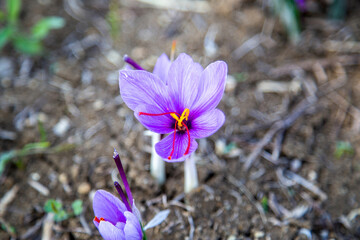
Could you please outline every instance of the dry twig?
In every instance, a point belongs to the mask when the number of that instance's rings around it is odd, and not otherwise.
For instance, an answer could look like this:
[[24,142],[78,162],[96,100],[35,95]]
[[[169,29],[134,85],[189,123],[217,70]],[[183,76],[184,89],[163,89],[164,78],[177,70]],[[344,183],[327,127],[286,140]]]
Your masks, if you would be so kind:
[[246,188],[247,187],[235,178],[233,176],[229,175],[228,177],[227,175],[227,180],[239,189],[248,199],[256,208],[260,214],[263,224],[265,224],[266,226],[267,220],[264,210],[259,202],[256,201],[249,190]]
[[295,121],[296,120],[305,113],[305,111],[317,101],[317,100],[314,96],[313,98],[309,97],[309,98],[302,100],[295,108],[295,109],[282,120],[279,120],[274,123],[270,129],[265,135],[260,142],[258,142],[255,148],[252,152],[247,158],[243,167],[245,171],[248,170],[256,159],[261,153],[264,147],[269,144],[272,139],[276,133],[277,133],[281,130],[284,130],[291,126]]
[[318,64],[324,67],[337,63],[339,63],[344,66],[354,65],[358,65],[360,62],[360,55],[345,55],[343,56],[338,56],[330,58],[316,59],[312,59],[301,61],[296,63],[288,64],[275,68],[274,68],[270,71],[269,75],[275,78],[282,77],[282,76],[291,75],[294,71],[299,69],[306,70],[312,70],[314,66],[314,65]]

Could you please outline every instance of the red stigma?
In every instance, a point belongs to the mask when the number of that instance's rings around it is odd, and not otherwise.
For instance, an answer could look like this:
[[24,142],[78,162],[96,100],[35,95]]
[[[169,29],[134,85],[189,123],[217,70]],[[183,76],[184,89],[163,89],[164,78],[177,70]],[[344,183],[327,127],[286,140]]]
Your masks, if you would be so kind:
[[[187,155],[189,153],[190,147],[190,142],[191,142],[189,129],[187,125],[185,123],[188,119],[189,113],[189,109],[186,108],[183,112],[181,116],[177,113],[176,112],[156,113],[151,113],[139,112],[139,116],[143,115],[150,116],[161,116],[169,114],[177,121],[175,121],[174,130],[174,135],[172,145],[172,149],[170,155],[168,156],[168,160],[171,160],[175,150],[175,144],[176,134],[177,130],[182,131],[186,130],[188,137],[188,142],[187,147],[185,151],[184,155]],[[185,130],[184,128],[185,126]]]
[[95,216],[94,221],[98,222],[99,224],[101,221],[105,221],[105,219],[101,217],[99,220],[99,218]]
[[173,142],[172,146],[172,150],[169,156],[168,155],[168,160],[171,160],[172,158],[173,152],[174,154],[175,142],[176,132],[177,126],[177,122],[175,122],[174,133]]
[[157,114],[147,113],[143,112],[139,112],[139,116],[143,115],[150,116],[160,116],[169,114],[173,114],[180,115],[178,113],[174,112],[169,112]]
[[188,128],[186,124],[183,125],[186,127],[188,138],[188,145],[186,150],[184,154],[185,155],[187,155],[189,153],[190,145],[190,133]]

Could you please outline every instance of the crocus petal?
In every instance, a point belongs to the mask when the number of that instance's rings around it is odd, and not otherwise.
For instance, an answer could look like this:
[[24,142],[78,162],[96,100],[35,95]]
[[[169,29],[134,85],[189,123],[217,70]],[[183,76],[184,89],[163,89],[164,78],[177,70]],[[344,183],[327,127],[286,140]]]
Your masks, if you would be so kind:
[[191,121],[191,127],[192,127],[190,131],[192,136],[195,138],[204,138],[209,136],[216,132],[224,123],[225,121],[225,116],[223,112],[217,109],[215,109],[206,112],[195,119]]
[[140,70],[120,70],[119,85],[120,89],[120,93],[122,98],[128,107],[134,111],[137,106],[145,104],[156,105],[162,108],[166,109],[167,107],[166,103],[168,102],[166,98],[167,96],[165,84],[155,75],[146,71]]
[[133,214],[137,217],[140,222],[142,222],[142,220],[140,212],[136,206],[135,204],[135,200],[133,200],[132,209]]
[[128,238],[126,238],[123,230],[114,226],[114,225],[107,221],[101,221],[98,228],[101,235],[104,239],[105,240],[125,240]]
[[166,134],[174,130],[173,127],[175,120],[175,119],[170,116],[170,114],[163,115],[157,116],[151,116],[144,114],[140,114],[140,112],[152,114],[162,114],[169,111],[165,111],[154,105],[139,105],[135,110],[134,114],[137,119],[148,129],[154,132],[161,134]]
[[124,214],[127,219],[124,229],[126,240],[141,240],[143,235],[142,232],[139,220],[138,219],[134,214],[128,211],[124,213]]
[[127,211],[125,204],[119,200],[119,199],[108,192],[103,190],[98,190],[95,194],[93,201],[93,207],[95,216],[99,218],[103,218],[107,221],[108,221],[114,225],[118,222],[125,222],[126,220],[123,214],[123,212]]
[[198,145],[193,136],[190,136],[190,147],[189,151],[187,155],[184,155],[185,152],[188,145],[188,136],[186,132],[185,133],[181,133],[177,132],[175,136],[175,145],[173,154],[171,160],[168,160],[168,158],[172,152],[172,148],[173,144],[174,134],[170,134],[155,145],[155,149],[158,155],[162,157],[165,161],[170,162],[178,162],[183,161],[187,158],[190,157],[191,153],[195,151],[197,149]]
[[197,115],[213,109],[217,106],[221,99],[224,92],[227,74],[227,64],[222,61],[216,61],[208,66],[202,73],[201,75],[199,89],[199,95],[198,99],[193,108],[192,115]]
[[174,110],[181,114],[185,108],[191,109],[198,96],[198,87],[201,74],[203,70],[202,66],[200,64],[193,62],[192,58],[186,54],[182,53],[176,59],[171,65],[168,72],[167,80],[167,84],[169,88],[169,96],[173,103],[175,108]]
[[169,68],[170,68],[171,62],[168,57],[164,52],[157,60],[157,61],[154,67],[153,74],[157,75],[165,84],[167,84],[166,77],[167,79]]

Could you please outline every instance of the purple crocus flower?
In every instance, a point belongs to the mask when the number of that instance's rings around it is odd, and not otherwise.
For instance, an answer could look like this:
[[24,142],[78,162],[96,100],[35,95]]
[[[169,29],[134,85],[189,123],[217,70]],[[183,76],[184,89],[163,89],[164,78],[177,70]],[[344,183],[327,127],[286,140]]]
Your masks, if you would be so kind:
[[120,71],[119,83],[121,96],[128,107],[134,111],[136,117],[145,127],[154,132],[161,134],[170,134],[155,145],[156,152],[163,158],[169,161],[183,161],[193,152],[197,149],[198,145],[195,139],[207,137],[216,132],[223,124],[225,120],[224,114],[216,108],[222,97],[224,91],[227,72],[227,64],[222,61],[217,61],[211,64],[204,70],[200,64],[193,61],[191,57],[183,53],[173,62],[169,61],[166,55],[162,55],[157,62],[153,74],[143,70],[130,70],[126,69]]
[[95,217],[93,221],[102,236],[106,240],[141,240],[143,236],[140,220],[140,215],[138,210],[135,205],[124,170],[121,163],[119,155],[115,149],[113,156],[125,188],[128,199],[128,201],[123,190],[118,182],[115,182],[114,184],[122,200],[122,201],[107,191],[101,190],[96,191],[93,201],[93,206]]

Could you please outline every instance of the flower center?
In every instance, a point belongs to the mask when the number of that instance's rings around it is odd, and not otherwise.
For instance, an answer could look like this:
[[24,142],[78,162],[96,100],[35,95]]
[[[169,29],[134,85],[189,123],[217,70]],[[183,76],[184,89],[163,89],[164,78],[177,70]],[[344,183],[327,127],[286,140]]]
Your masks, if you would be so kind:
[[105,219],[101,217],[99,220],[99,218],[95,216],[94,221],[98,222],[99,224],[101,221],[105,221]]
[[181,115],[181,117],[178,113],[174,112],[169,112],[157,114],[147,113],[143,112],[139,112],[139,116],[143,115],[152,116],[160,116],[170,114],[170,116],[174,118],[176,121],[175,120],[174,131],[174,136],[172,146],[172,150],[169,156],[168,157],[169,160],[171,160],[175,149],[175,142],[176,132],[179,131],[184,131],[186,130],[188,137],[188,142],[187,147],[184,154],[185,155],[189,153],[190,145],[190,133],[188,127],[184,121],[188,121],[189,111],[189,110],[190,109],[186,108]]

